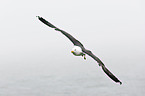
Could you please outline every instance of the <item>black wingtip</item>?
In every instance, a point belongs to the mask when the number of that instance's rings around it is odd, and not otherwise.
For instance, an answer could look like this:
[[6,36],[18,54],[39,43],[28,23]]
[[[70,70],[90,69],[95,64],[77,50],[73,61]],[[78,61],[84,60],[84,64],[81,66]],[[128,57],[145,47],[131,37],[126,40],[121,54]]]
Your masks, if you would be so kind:
[[39,16],[36,16],[38,19],[42,17]]
[[52,24],[43,18],[39,16],[35,16],[38,17],[39,20],[45,24],[52,28],[56,28],[59,29],[56,27]]
[[120,83],[121,86],[122,82],[119,80],[118,79],[118,78],[113,75],[105,66],[102,66],[103,71],[114,81],[117,83]]
[[122,82],[120,82],[120,85],[122,85]]

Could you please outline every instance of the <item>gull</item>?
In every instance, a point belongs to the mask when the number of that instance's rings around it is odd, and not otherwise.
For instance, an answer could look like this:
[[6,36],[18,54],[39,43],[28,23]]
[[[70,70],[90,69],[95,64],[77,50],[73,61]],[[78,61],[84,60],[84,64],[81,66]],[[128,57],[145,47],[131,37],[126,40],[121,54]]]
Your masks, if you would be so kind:
[[55,29],[55,30],[60,32],[68,38],[74,45],[74,47],[72,49],[71,53],[76,56],[80,56],[84,57],[85,61],[86,59],[85,54],[86,56],[86,54],[93,58],[94,60],[98,62],[99,66],[101,66],[103,71],[114,81],[117,83],[120,83],[121,86],[122,82],[114,75],[108,70],[102,61],[89,50],[84,47],[83,44],[71,35],[68,33],[58,28],[43,18],[39,16],[35,16],[38,17],[39,20],[48,26]]

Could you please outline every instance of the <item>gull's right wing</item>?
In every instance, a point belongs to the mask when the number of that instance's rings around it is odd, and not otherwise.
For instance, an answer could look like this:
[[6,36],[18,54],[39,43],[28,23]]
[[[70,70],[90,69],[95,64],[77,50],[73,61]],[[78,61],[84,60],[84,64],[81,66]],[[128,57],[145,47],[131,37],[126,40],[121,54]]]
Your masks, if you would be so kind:
[[49,22],[43,18],[38,16],[37,16],[39,20],[48,26],[55,29],[57,31],[59,31],[67,37],[73,44],[78,46],[82,47],[84,46],[80,43],[82,42],[80,42],[71,35],[68,33],[60,29],[53,25]]

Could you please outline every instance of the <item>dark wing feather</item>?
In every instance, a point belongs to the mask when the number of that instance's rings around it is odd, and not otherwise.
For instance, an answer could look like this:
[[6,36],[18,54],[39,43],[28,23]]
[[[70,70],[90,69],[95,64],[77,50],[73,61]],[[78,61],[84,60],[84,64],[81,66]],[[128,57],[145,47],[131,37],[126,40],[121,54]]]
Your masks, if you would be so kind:
[[99,66],[101,66],[103,70],[110,78],[116,82],[119,82],[121,86],[122,82],[117,79],[117,77],[116,77],[108,70],[100,59],[94,55],[91,51],[84,49],[83,48],[83,52],[84,52],[90,56],[99,63]]
[[55,29],[57,31],[59,31],[63,34],[71,41],[72,41],[73,44],[81,47],[82,49],[83,45],[80,43],[82,42],[80,42],[71,35],[68,33],[56,27],[46,20],[44,18],[37,16],[39,20],[48,26]]

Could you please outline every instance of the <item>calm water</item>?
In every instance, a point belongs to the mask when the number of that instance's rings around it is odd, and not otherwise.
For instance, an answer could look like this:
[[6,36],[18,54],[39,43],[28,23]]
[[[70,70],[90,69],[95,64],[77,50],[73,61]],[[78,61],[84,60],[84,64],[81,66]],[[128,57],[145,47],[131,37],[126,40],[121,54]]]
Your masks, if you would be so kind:
[[106,76],[101,69],[94,64],[88,64],[83,62],[80,64],[76,64],[76,62],[69,64],[65,62],[67,64],[62,64],[60,61],[60,65],[54,63],[48,64],[46,63],[42,64],[38,63],[26,64],[27,63],[21,64],[20,63],[14,64],[7,64],[2,68],[0,68],[0,77],[1,75],[0,84],[0,96],[143,96],[144,93],[145,95],[145,74],[144,76],[145,71],[143,69],[144,66],[132,66],[132,68],[126,67],[117,68],[111,67],[112,71],[122,80],[123,84],[123,85],[119,86],[121,85],[115,83]]

